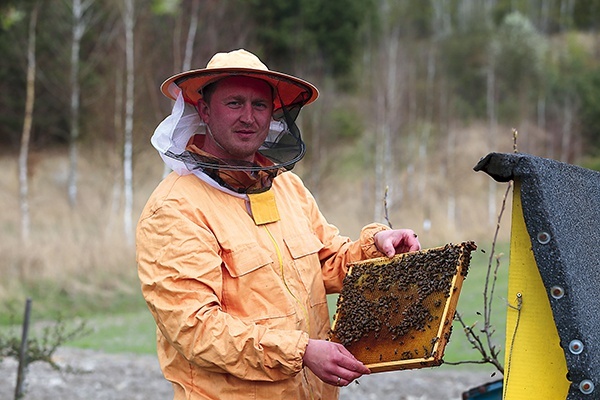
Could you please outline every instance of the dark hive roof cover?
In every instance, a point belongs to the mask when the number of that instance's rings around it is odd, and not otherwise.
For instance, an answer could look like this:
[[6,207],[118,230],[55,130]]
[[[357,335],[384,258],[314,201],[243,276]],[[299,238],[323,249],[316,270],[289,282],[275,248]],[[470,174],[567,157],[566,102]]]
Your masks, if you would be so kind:
[[[508,154],[490,153],[473,168],[477,171],[483,171],[499,182],[518,180],[521,184],[521,196],[524,219],[531,241],[533,253],[543,282],[546,289],[569,371],[568,378],[572,382],[567,399],[586,399],[597,398],[600,387],[600,172],[594,171],[553,160],[517,153]],[[595,386],[595,393],[586,395],[581,392],[578,384],[589,379]],[[583,342],[583,352],[574,355],[569,349],[569,345],[574,339]],[[564,288],[564,296],[558,299],[550,295],[550,289],[556,286]],[[550,235],[537,240],[540,232],[545,232]]]

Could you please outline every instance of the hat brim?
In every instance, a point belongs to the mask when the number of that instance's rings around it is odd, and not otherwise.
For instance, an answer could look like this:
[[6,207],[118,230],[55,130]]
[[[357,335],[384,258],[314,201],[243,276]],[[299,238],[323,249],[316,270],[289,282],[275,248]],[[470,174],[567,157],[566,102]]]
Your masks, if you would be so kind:
[[297,105],[302,106],[311,103],[316,100],[319,94],[317,88],[308,82],[293,76],[273,71],[244,68],[229,68],[210,68],[193,70],[180,73],[173,76],[164,81],[161,86],[162,93],[169,98],[175,100],[181,91],[186,102],[196,105],[202,97],[200,92],[203,87],[226,77],[239,76],[246,76],[264,80],[275,89],[274,110],[278,110],[283,106]]

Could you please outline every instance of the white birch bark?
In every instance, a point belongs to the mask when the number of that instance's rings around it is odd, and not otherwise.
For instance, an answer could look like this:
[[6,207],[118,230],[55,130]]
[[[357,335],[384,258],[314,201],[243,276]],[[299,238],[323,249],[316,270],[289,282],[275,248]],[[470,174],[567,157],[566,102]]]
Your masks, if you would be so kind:
[[182,66],[182,71],[186,71],[191,69],[191,62],[193,57],[195,41],[196,34],[198,26],[199,14],[199,7],[200,3],[199,0],[193,0],[192,5],[190,19],[190,23],[187,36],[185,49],[184,58]]
[[26,97],[24,121],[21,139],[19,158],[19,194],[21,218],[21,238],[24,243],[28,243],[30,238],[30,216],[29,203],[28,166],[29,148],[33,119],[33,113],[35,98],[36,53],[36,31],[38,15],[39,3],[36,3],[31,12],[28,33],[27,58]]
[[123,157],[124,197],[124,231],[127,242],[132,246],[134,241],[133,230],[132,212],[133,204],[133,165],[132,161],[133,145],[133,124],[134,102],[134,7],[133,0],[124,0],[125,9],[124,12],[125,38],[126,72],[125,124]]
[[399,32],[394,32],[391,36],[388,46],[388,62],[386,88],[387,92],[386,96],[388,105],[386,111],[385,126],[383,138],[383,186],[379,192],[380,197],[378,203],[382,205],[386,190],[390,189],[387,200],[387,206],[392,210],[394,205],[396,191],[400,188],[395,179],[393,153],[394,150],[392,137],[398,133],[400,114],[400,94],[402,91],[398,84],[399,66],[398,48],[399,46]]
[[[119,144],[114,143],[114,148],[109,152],[110,168],[115,178],[113,179],[109,217],[105,227],[105,234],[110,235],[114,230],[114,225],[113,216],[118,215],[122,194],[121,175],[119,172],[121,169],[120,163],[121,159],[118,155],[120,154]],[[115,86],[114,90],[115,96],[115,111],[113,121],[114,132],[123,132],[123,71],[122,67],[118,66],[115,72]]]
[[456,227],[457,223],[457,209],[456,194],[453,183],[457,181],[454,178],[456,169],[454,163],[456,151],[456,135],[455,129],[447,129],[446,150],[446,171],[445,171],[447,186],[447,192],[446,215],[448,223],[451,227]]
[[434,94],[437,71],[436,64],[437,66],[436,50],[439,44],[439,40],[444,36],[449,26],[447,26],[444,19],[449,13],[447,9],[447,2],[438,0],[431,3],[433,14],[431,22],[431,28],[433,33],[432,38],[427,51],[427,68],[425,102],[424,106],[425,110],[425,120],[419,136],[418,150],[417,169],[419,175],[416,181],[418,199],[422,202],[424,210],[423,228],[426,233],[431,229],[431,218],[430,211],[432,208],[430,196],[426,195],[429,177],[428,147],[432,129],[435,123],[433,113],[435,98],[440,93]]
[[[198,26],[199,16],[199,10],[200,0],[193,0],[191,11],[190,19],[190,23],[188,29],[185,48],[184,57],[181,71],[186,71],[191,69],[191,64],[193,57],[195,43],[195,39]],[[163,171],[163,178],[167,176],[171,170],[165,163]]]
[[[486,95],[487,99],[486,103],[487,108],[489,128],[488,131],[488,148],[490,151],[494,151],[496,143],[497,129],[497,120],[495,98],[495,55],[493,47],[490,51],[487,72],[487,77],[486,81],[487,91]],[[488,186],[488,225],[494,226],[496,219],[496,201],[497,183],[490,179]]]
[[378,91],[375,93],[376,117],[376,123],[375,162],[374,170],[375,176],[375,186],[374,191],[377,197],[374,209],[374,221],[380,221],[383,213],[383,206],[379,200],[379,194],[383,192],[384,183],[383,170],[384,169],[383,162],[383,139],[385,136],[385,124],[382,122],[385,114],[384,110],[385,106],[385,97],[383,92]]
[[78,170],[77,166],[78,160],[78,142],[80,134],[80,94],[79,71],[81,41],[87,27],[87,22],[84,18],[85,11],[91,6],[92,1],[83,2],[80,0],[72,0],[72,15],[73,19],[72,34],[71,59],[71,72],[70,76],[71,90],[70,113],[71,124],[69,146],[69,163],[68,186],[68,192],[69,204],[73,207],[77,205],[78,179]]
[[375,190],[376,198],[374,210],[375,221],[382,221],[384,214],[384,205],[383,200],[388,186],[389,192],[387,199],[387,205],[389,209],[393,208],[394,190],[395,186],[391,181],[393,172],[392,145],[392,133],[398,125],[394,123],[399,117],[399,95],[401,91],[397,84],[398,68],[398,35],[392,32],[382,45],[379,57],[383,62],[385,78],[376,87],[377,109],[378,113],[375,170]]

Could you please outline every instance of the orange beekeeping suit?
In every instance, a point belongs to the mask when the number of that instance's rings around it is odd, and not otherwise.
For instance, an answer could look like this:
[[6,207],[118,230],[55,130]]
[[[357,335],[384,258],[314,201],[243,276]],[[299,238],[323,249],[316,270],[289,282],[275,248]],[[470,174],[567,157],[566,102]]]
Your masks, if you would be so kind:
[[155,190],[143,211],[137,228],[137,262],[143,295],[157,324],[157,347],[159,360],[165,377],[172,382],[176,399],[337,399],[339,389],[324,383],[303,366],[302,359],[309,339],[326,339],[330,326],[326,294],[339,292],[349,262],[381,255],[373,244],[373,234],[387,227],[376,223],[363,228],[358,242],[342,236],[335,227],[327,223],[311,195],[297,176],[291,172],[284,172],[274,180],[272,188],[280,220],[258,226],[250,214],[247,199],[221,190],[192,174],[182,176],[172,173]]

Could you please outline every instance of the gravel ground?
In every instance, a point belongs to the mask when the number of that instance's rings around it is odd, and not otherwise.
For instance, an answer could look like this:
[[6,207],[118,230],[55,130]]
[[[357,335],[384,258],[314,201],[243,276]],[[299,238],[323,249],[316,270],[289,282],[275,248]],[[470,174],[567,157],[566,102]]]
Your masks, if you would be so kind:
[[[23,400],[138,400],[157,400],[172,399],[172,391],[169,383],[162,377],[156,357],[147,355],[111,354],[88,350],[61,348],[55,354],[55,359],[59,365],[72,367],[76,372],[58,372],[45,363],[35,363],[29,366],[26,377],[26,392]],[[494,380],[484,368],[476,372],[452,366],[444,366],[438,368],[380,373],[360,378],[358,384],[352,384],[341,390],[340,400],[448,400],[461,399],[461,393],[472,387]],[[0,399],[13,400],[18,364],[14,359],[5,359],[0,365]]]

